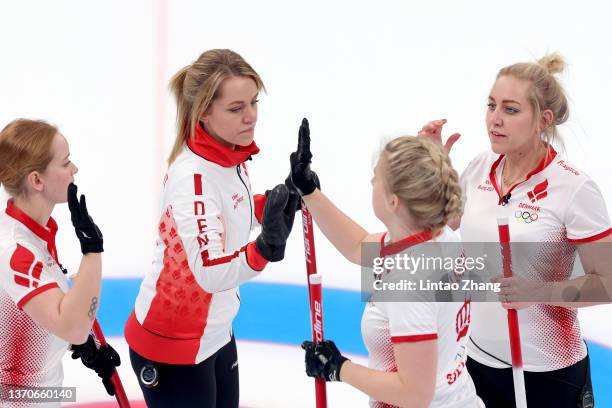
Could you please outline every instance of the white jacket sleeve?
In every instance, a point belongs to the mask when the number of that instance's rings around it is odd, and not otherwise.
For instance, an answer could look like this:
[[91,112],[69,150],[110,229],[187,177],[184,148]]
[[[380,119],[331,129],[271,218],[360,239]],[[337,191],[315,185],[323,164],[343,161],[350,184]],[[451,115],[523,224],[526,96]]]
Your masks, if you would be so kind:
[[[194,177],[199,176],[191,174],[183,177],[166,186],[166,208],[163,216],[168,219],[164,232],[159,231],[166,246],[166,251],[175,252],[185,251],[186,264],[182,267],[189,267],[197,283],[207,292],[213,293],[231,289],[258,275],[267,262],[258,252],[253,241],[236,248],[225,248],[226,224],[222,216],[221,199],[217,189],[213,183],[204,183],[205,189],[198,189]],[[248,218],[244,223],[250,223]]]

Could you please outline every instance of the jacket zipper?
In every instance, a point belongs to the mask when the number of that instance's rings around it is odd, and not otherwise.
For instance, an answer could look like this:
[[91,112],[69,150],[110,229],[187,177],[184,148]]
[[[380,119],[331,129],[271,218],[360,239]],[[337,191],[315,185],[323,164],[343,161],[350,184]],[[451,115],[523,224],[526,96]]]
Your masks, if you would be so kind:
[[247,192],[249,205],[250,207],[250,226],[249,230],[250,232],[252,228],[253,208],[252,206],[250,192],[241,176],[240,164],[236,166],[237,172],[237,174],[240,180],[244,186]]

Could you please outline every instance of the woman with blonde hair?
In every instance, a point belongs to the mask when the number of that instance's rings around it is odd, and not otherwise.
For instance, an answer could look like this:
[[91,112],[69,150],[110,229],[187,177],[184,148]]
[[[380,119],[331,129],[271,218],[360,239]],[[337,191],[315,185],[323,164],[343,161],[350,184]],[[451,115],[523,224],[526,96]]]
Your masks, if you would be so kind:
[[[320,343],[305,341],[302,346],[306,351],[306,371],[309,376],[348,383],[371,397],[371,407],[479,407],[480,403],[475,393],[473,384],[465,368],[467,334],[470,318],[469,301],[436,302],[431,292],[423,291],[399,298],[375,292],[365,308],[362,321],[362,336],[369,353],[368,368],[352,362],[342,355],[330,339]],[[373,267],[369,256],[364,256],[364,248],[376,246],[376,258],[388,260],[400,255],[414,256],[433,247],[439,256],[440,242],[457,243],[459,238],[445,224],[461,214],[461,197],[458,176],[446,155],[440,147],[425,139],[407,136],[394,139],[386,144],[378,159],[372,180],[372,205],[375,215],[388,229],[383,233],[369,233],[340,210],[317,188],[317,176],[310,168],[311,157],[308,124],[305,120],[300,130],[298,150],[291,155],[291,175],[288,183],[299,192],[321,231],[348,261],[367,267]],[[403,276],[397,265],[377,275],[379,287]],[[418,269],[412,275],[424,280],[430,271]]]
[[[470,337],[468,366],[479,396],[491,407],[515,407],[509,341],[505,308],[519,309],[518,314],[528,406],[588,407],[593,405],[588,353],[580,331],[576,308],[610,301],[604,289],[612,287],[609,263],[602,268],[601,258],[592,255],[604,243],[612,243],[612,230],[605,202],[597,185],[583,172],[554,150],[553,143],[557,135],[557,126],[563,124],[569,117],[568,102],[563,89],[555,75],[563,70],[564,63],[560,55],[550,54],[535,63],[518,63],[502,68],[499,72],[488,97],[486,123],[491,149],[473,159],[461,177],[465,206],[463,216],[454,223],[461,228],[463,242],[498,242],[497,218],[508,217],[511,242],[527,242],[529,249],[513,252],[512,261],[516,276],[509,278],[496,277],[495,281],[501,284],[500,303],[473,303],[472,333]],[[427,123],[419,134],[441,144],[441,133],[445,119]],[[570,279],[577,252],[587,275]],[[501,263],[489,261],[487,267],[494,274],[500,274]],[[448,151],[460,136],[454,133],[445,146]]]
[[[100,301],[102,239],[101,232],[89,215],[84,195],[78,200],[74,177],[78,170],[71,160],[68,143],[56,127],[42,121],[19,119],[8,124],[0,133],[0,182],[10,197],[5,210],[0,215],[0,312],[2,318],[0,326],[0,383],[3,407],[24,406],[29,402],[16,394],[20,388],[57,387],[62,386],[63,374],[61,360],[72,343],[73,358],[81,358],[83,363],[100,375],[109,394],[115,394],[110,380],[115,367],[120,363],[118,354],[108,345],[97,348],[90,334]],[[68,202],[72,222],[83,254],[78,273],[69,288],[66,268],[61,265],[55,243],[58,226],[51,215],[56,205]],[[59,406],[59,403],[35,404],[41,406]]]
[[[126,323],[125,336],[129,345],[132,364],[148,407],[238,407],[239,399],[237,355],[232,323],[240,304],[239,285],[259,275],[267,263],[282,260],[296,209],[298,198],[281,183],[265,195],[253,196],[246,161],[260,151],[253,139],[257,116],[258,94],[264,88],[260,77],[242,57],[231,50],[217,49],[204,52],[194,63],[180,70],[172,79],[170,85],[177,102],[177,137],[169,159],[169,167],[163,183],[157,241],[153,266],[143,279],[133,312]],[[261,224],[262,231],[255,241],[249,242],[250,231]]]

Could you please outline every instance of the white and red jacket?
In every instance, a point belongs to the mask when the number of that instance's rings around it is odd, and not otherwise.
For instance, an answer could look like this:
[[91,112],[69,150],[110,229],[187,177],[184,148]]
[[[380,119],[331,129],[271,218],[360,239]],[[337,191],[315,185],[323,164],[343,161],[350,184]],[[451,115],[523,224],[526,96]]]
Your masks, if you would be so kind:
[[[469,333],[471,301],[445,302],[435,302],[434,291],[419,290],[405,295],[411,301],[400,301],[383,295],[378,298],[376,294],[370,299],[363,312],[361,329],[363,339],[369,354],[368,366],[373,369],[386,372],[397,372],[398,368],[394,352],[393,344],[410,343],[437,339],[436,383],[434,396],[429,408],[475,408],[483,406],[476,394],[473,382],[465,366],[467,355],[467,341]],[[419,257],[425,252],[442,256],[442,246],[446,243],[458,243],[459,239],[455,233],[446,226],[435,238],[430,230],[425,230],[388,245],[388,234],[384,234],[381,239],[380,257],[394,257],[399,254],[409,257]],[[411,274],[415,282],[426,278],[431,271],[421,268]],[[371,399],[370,408],[393,408],[393,405]],[[390,269],[382,278],[383,282],[394,274],[396,270]],[[418,366],[409,368],[418,371]],[[460,257],[460,251],[453,256]],[[434,243],[442,243],[439,247]],[[456,244],[454,248],[460,249]]]
[[[510,189],[505,197],[501,196],[499,187],[506,156],[485,152],[473,159],[461,177],[465,208],[461,221],[461,236],[463,242],[479,243],[498,242],[497,218],[507,218],[509,222],[510,239],[513,244],[512,265],[514,272],[538,281],[562,281],[571,279],[577,252],[576,244],[595,241],[612,234],[612,228],[604,199],[597,185],[584,173],[551,148],[550,152],[525,179]],[[518,311],[524,369],[528,371],[541,372],[561,369],[577,363],[588,354],[582,337],[576,309],[542,304],[536,304]],[[473,302],[472,332],[469,344],[469,356],[480,363],[495,368],[508,368],[511,360],[506,312],[498,302]],[[501,252],[487,253],[485,264],[490,276],[502,274]],[[466,256],[482,256],[482,252],[468,253],[478,248],[478,244],[465,245]]]
[[[51,217],[45,227],[39,224],[9,201],[5,212],[0,213],[0,350],[0,386],[31,387],[56,387],[62,384],[63,374],[61,361],[69,346],[68,342],[41,327],[22,310],[25,304],[38,295],[50,289],[58,288],[65,293],[68,291],[68,280],[58,261],[55,240],[57,225]],[[55,406],[59,407],[59,403],[53,404],[40,404],[41,407]],[[2,401],[2,407],[14,406],[6,401]]]
[[137,297],[134,310],[126,323],[125,338],[133,350],[144,357],[154,361],[171,364],[196,364],[206,359],[230,341],[232,333],[232,322],[240,306],[239,285],[258,275],[267,262],[258,252],[253,242],[248,242],[251,230],[259,225],[266,196],[253,196],[245,161],[260,150],[254,143],[245,147],[238,146],[233,150],[217,142],[199,126],[195,134],[188,142],[168,170],[161,199],[159,230],[152,270],[146,274]]

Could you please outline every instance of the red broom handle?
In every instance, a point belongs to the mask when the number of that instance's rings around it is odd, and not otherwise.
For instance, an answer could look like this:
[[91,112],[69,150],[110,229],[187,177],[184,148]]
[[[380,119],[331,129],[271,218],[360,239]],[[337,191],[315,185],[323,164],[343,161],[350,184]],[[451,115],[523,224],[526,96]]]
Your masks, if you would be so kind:
[[[120,408],[130,408],[130,404],[121,381],[118,373],[116,369],[115,369],[111,379],[113,385],[115,390],[115,396],[117,401]],[[107,344],[101,328],[96,318],[94,322],[92,329],[95,336],[101,346]]]
[[[321,275],[317,275],[316,259],[312,217],[303,200],[301,206],[306,265],[310,307],[311,317],[312,340],[314,343],[323,341],[323,315],[322,302]],[[327,408],[326,385],[324,380],[317,378],[315,382],[316,408]]]

